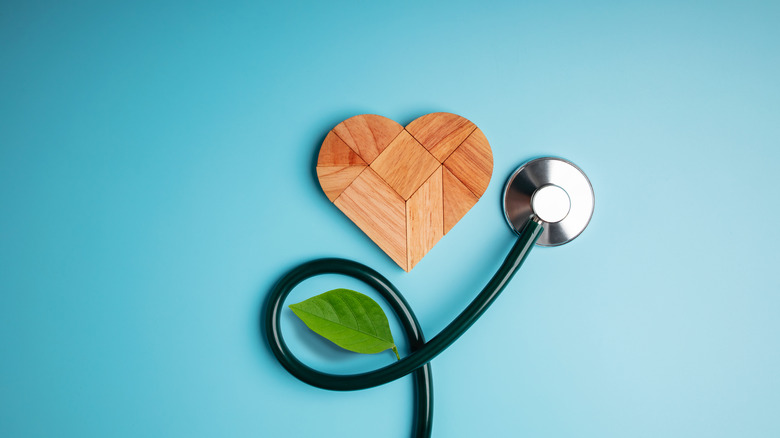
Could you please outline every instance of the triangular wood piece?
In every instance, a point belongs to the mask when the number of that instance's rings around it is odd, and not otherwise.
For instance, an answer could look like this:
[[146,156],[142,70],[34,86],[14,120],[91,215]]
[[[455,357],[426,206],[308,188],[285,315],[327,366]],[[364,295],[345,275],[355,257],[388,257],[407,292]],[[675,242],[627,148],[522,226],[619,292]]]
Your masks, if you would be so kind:
[[317,167],[335,166],[366,165],[366,162],[354,151],[334,132],[330,131],[323,142],[319,153]]
[[365,114],[349,118],[336,126],[333,130],[344,142],[369,164],[383,151],[404,128],[396,122],[390,119],[377,115],[369,114]]
[[476,129],[450,156],[443,164],[448,169],[478,197],[481,197],[488,186],[492,174],[493,164],[492,153],[488,141],[480,129]]
[[475,205],[479,198],[474,195],[466,186],[445,167],[443,169],[443,230],[444,234],[448,233],[461,218]]
[[367,166],[363,165],[356,165],[354,166],[319,166],[316,168],[321,187],[330,201],[334,201],[358,176]]
[[459,145],[476,129],[476,125],[464,118],[455,114],[438,112],[425,115],[411,122],[405,129],[413,136],[442,164]]
[[401,267],[407,271],[406,212],[405,201],[371,169],[367,167],[342,193],[333,203],[343,212]]
[[408,262],[407,272],[411,270],[434,246],[445,234],[443,227],[444,219],[442,195],[442,167],[440,166],[433,174],[406,202],[406,214]]

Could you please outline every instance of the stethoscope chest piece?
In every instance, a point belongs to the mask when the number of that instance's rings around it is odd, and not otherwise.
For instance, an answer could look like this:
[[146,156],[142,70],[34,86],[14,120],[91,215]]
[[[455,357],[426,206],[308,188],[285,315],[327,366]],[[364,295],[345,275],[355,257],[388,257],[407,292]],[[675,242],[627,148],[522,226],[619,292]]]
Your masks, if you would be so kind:
[[544,223],[544,230],[536,244],[543,246],[555,246],[564,244],[574,239],[586,228],[593,214],[595,199],[591,183],[583,171],[570,162],[559,158],[545,157],[532,160],[522,165],[510,177],[504,189],[504,213],[509,224],[518,235],[528,222],[535,217]]

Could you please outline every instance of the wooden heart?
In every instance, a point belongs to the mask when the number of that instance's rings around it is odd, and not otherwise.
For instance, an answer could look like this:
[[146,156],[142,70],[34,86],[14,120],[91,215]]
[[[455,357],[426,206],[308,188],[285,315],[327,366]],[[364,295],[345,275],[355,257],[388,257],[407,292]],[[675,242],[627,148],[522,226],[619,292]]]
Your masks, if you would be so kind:
[[388,118],[369,114],[354,116],[340,123],[328,133],[321,147],[316,168],[319,181],[327,197],[402,268],[408,273],[458,221],[465,215],[484,193],[492,175],[493,161],[491,148],[483,132],[467,119],[451,113],[431,113],[418,118],[405,127]]

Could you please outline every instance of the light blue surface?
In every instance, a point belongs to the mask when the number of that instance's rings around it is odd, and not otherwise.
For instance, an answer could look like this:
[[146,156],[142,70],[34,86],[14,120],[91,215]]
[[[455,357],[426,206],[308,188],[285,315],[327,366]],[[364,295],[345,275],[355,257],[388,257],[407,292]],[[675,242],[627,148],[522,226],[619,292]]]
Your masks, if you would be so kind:
[[[323,256],[353,257],[383,272],[405,292],[429,337],[441,330],[486,282],[512,242],[498,203],[505,178],[524,160],[549,153],[570,159],[586,171],[596,190],[596,210],[590,228],[569,246],[536,250],[514,282],[473,329],[434,361],[436,437],[515,436],[540,437],[780,437],[780,282],[778,278],[780,153],[780,3],[776,2],[412,2],[401,4],[370,2],[124,2],[5,2],[0,7],[0,437],[408,437],[411,391],[409,377],[373,390],[339,394],[312,388],[293,379],[274,361],[258,329],[259,308],[277,277],[300,262]],[[433,110],[460,113],[479,125],[493,145],[494,177],[482,200],[409,275],[403,272],[326,200],[313,177],[313,159],[326,132],[345,117],[370,111],[405,123]],[[336,372],[365,370],[392,362],[392,353],[359,357],[322,345],[288,317],[283,328],[296,353],[317,367]],[[295,291],[291,301],[351,283],[337,277],[318,279]]]

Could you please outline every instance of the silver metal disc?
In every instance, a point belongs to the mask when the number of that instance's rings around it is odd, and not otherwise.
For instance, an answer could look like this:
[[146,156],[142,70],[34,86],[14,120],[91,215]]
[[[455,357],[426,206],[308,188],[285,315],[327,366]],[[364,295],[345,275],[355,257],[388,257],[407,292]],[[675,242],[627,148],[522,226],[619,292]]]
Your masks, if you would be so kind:
[[[595,199],[591,183],[583,172],[571,162],[559,158],[545,157],[532,160],[519,167],[508,180],[504,190],[504,214],[511,228],[518,234],[533,216],[537,216],[544,224],[544,230],[536,244],[543,246],[556,246],[569,242],[579,235],[587,226],[593,214]],[[534,199],[536,194],[537,200],[543,193],[546,198],[544,208],[552,213],[534,211],[534,205],[541,210],[542,203]],[[568,195],[568,214],[564,210],[567,201],[561,193]],[[545,222],[545,216],[555,222]],[[549,205],[557,201],[558,205]]]

